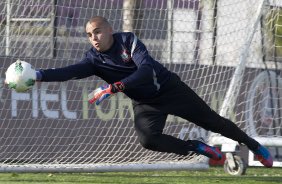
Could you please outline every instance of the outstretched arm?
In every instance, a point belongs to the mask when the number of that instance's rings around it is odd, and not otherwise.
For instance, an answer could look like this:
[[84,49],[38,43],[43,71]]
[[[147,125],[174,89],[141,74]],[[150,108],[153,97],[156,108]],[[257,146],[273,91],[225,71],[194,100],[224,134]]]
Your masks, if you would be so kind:
[[90,76],[95,75],[95,70],[93,67],[93,66],[90,61],[86,58],[80,62],[75,64],[60,68],[44,69],[37,70],[36,75],[37,82],[38,81],[49,82],[60,81],[64,81],[78,79],[85,78]]

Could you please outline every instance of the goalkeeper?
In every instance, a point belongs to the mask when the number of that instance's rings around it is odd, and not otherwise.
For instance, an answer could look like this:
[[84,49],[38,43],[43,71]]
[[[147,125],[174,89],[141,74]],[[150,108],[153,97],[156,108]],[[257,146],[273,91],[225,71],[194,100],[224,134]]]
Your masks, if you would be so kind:
[[272,168],[273,160],[268,150],[241,130],[231,121],[222,117],[214,111],[189,87],[174,73],[170,72],[161,64],[152,58],[144,45],[133,33],[129,32],[113,33],[113,29],[109,23],[104,17],[96,16],[88,21],[86,25],[86,31],[89,41],[92,45],[91,49],[86,52],[84,57],[80,62],[66,67],[51,69],[41,69],[36,72],[38,81],[50,82],[53,81],[64,81],[84,78],[95,75],[105,80],[108,84],[101,87],[89,94],[89,102],[98,104],[115,93],[122,92],[132,99],[133,104],[135,128],[142,146],[148,149],[161,152],[173,153],[181,155],[188,155],[190,151],[207,156],[212,159],[219,160],[222,158],[222,153],[213,147],[197,140],[189,140],[185,141],[169,135],[163,134],[163,130],[168,114],[178,116],[196,124],[204,129],[219,133],[224,136],[244,144],[252,151],[264,166]]

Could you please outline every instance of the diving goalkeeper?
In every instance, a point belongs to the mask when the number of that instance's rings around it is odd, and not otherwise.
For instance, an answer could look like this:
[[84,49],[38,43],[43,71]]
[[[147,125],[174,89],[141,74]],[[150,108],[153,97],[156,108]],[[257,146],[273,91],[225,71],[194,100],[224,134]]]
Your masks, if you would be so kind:
[[187,155],[192,151],[196,153],[204,155],[212,159],[219,160],[222,158],[222,153],[213,147],[197,140],[189,140],[185,141],[169,135],[163,134],[163,129],[165,125],[166,119],[169,114],[181,117],[207,130],[213,131],[233,140],[246,145],[255,155],[264,166],[268,167],[272,167],[273,161],[269,151],[255,140],[250,137],[229,120],[219,115],[213,110],[189,87],[174,73],[169,71],[165,67],[150,56],[144,44],[131,32],[127,32],[113,33],[113,29],[109,23],[104,17],[96,16],[88,21],[86,25],[86,32],[92,47],[85,54],[84,58],[79,62],[75,64],[60,68],[50,69],[41,69],[37,70],[37,81],[47,82],[56,81],[64,81],[84,78],[95,75],[105,80],[107,84],[95,90],[89,94],[89,102],[99,105],[102,101],[116,93],[122,92],[132,99],[134,114],[134,125],[141,144],[144,148],[155,151]]

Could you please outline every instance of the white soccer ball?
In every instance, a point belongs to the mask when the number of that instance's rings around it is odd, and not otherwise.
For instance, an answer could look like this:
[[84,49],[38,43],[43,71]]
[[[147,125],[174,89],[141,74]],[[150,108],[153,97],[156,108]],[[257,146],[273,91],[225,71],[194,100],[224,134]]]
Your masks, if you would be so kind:
[[8,68],[6,72],[6,77],[5,81],[9,88],[13,89],[17,92],[24,92],[32,88],[35,83],[36,77],[36,72],[34,68],[28,63],[24,61],[18,60],[17,61],[11,64]]

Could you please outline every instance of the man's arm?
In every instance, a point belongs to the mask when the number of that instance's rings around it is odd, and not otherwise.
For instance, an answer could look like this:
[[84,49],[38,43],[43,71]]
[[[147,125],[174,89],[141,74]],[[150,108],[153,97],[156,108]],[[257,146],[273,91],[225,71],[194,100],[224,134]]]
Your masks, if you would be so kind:
[[131,45],[131,56],[133,61],[134,61],[138,68],[136,71],[127,77],[121,80],[125,87],[125,89],[130,89],[143,84],[148,83],[148,81],[156,79],[156,74],[154,70],[153,63],[154,61],[149,54],[144,44],[139,40],[137,38],[134,34],[133,39]]
[[38,81],[50,82],[59,81],[64,81],[78,79],[85,78],[90,76],[95,75],[95,69],[93,68],[93,64],[88,60],[90,59],[85,58],[80,62],[75,64],[60,68],[47,69],[43,69],[37,70],[36,75],[37,82]]

